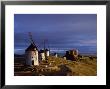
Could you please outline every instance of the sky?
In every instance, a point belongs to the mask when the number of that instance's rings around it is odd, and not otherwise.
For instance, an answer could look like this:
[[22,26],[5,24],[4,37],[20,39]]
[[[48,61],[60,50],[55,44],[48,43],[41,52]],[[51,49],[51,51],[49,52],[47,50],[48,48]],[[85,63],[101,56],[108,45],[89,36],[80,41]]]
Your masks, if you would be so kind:
[[45,42],[46,48],[50,48],[50,51],[53,52],[64,52],[71,49],[78,49],[80,53],[96,53],[97,51],[97,15],[95,14],[15,14],[14,17],[14,52],[17,54],[24,54],[25,50],[30,44],[29,32],[31,32],[33,40],[40,51],[41,48],[42,50],[44,46],[43,41],[46,40],[46,44]]

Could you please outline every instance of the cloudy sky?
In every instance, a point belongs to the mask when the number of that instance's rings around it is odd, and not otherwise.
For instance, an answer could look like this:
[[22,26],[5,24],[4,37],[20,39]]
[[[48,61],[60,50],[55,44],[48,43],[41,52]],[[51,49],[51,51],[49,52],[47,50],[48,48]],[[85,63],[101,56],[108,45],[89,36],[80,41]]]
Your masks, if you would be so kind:
[[46,42],[46,46],[47,48],[49,47],[52,52],[63,52],[70,49],[78,49],[80,53],[96,53],[97,45],[97,15],[95,14],[15,14],[14,17],[14,41],[15,53],[20,54],[24,53],[24,50],[30,45],[30,41],[28,33],[31,32],[33,37],[34,42],[35,42],[39,49],[42,49],[43,47],[43,42],[45,38]]

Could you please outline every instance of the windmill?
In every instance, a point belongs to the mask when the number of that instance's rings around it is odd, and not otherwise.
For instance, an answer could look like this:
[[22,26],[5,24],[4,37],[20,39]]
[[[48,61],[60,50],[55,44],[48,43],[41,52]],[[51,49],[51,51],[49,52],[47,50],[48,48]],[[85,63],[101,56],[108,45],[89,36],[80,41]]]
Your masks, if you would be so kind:
[[29,34],[29,35],[31,43],[29,47],[25,50],[26,60],[26,65],[31,65],[29,66],[34,65],[39,65],[38,56],[38,50],[32,38],[32,35],[30,31]]
[[43,42],[44,46],[44,51],[45,59],[47,59],[46,52],[46,42],[47,40],[45,38]]
[[47,41],[47,46],[50,52],[50,47],[48,39]]
[[48,44],[48,39],[44,39],[43,42],[44,48],[44,52],[45,58],[47,61],[47,56],[49,56],[50,52],[49,48],[47,47],[49,47]]

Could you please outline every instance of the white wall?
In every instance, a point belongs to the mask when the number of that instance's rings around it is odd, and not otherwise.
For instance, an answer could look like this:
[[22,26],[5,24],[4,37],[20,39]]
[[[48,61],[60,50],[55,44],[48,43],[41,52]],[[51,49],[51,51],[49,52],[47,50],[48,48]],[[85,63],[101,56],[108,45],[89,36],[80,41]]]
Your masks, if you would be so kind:
[[41,59],[44,60],[45,60],[45,53],[40,53]]
[[47,51],[46,52],[46,56],[49,56],[49,53],[51,52]]
[[27,51],[26,54],[26,65],[30,65],[31,67],[32,63],[32,60],[34,60],[34,65],[39,65],[38,56],[38,51]]
[[35,54],[37,55],[34,55],[34,65],[39,65],[38,55],[38,51],[37,50]]

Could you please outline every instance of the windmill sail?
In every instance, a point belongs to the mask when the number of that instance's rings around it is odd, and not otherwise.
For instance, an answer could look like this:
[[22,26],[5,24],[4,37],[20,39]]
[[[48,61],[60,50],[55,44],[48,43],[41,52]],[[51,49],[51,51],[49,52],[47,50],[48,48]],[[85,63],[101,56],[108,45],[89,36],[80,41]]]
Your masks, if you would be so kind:
[[29,34],[29,35],[31,43],[32,44],[35,46],[36,46],[32,38],[32,35],[30,31]]

